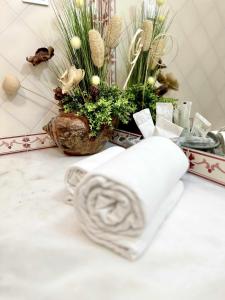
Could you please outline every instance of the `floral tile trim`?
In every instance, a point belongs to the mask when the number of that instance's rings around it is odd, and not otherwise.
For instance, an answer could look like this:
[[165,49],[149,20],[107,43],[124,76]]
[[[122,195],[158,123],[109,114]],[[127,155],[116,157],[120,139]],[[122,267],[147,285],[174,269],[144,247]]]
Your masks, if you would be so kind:
[[40,133],[42,134],[37,134],[21,136],[13,137],[1,138],[0,141],[0,155],[12,154],[13,153],[24,152],[41,149],[50,148],[55,147],[56,145],[48,135],[44,133]]
[[220,157],[212,154],[194,150],[186,148],[184,148],[184,152],[185,152],[190,162],[190,165],[189,172],[204,178],[225,186],[225,159],[224,157]]

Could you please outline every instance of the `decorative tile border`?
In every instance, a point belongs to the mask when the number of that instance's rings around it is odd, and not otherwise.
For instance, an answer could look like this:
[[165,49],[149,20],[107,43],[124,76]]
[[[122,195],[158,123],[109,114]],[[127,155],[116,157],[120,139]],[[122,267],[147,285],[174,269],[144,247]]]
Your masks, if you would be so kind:
[[52,140],[48,135],[44,133],[40,133],[40,134],[27,135],[14,137],[1,138],[0,141],[0,156],[3,155],[16,153],[21,152],[26,152],[41,149],[56,147],[55,143]]
[[[225,186],[225,158],[195,150],[184,148],[184,151],[190,162],[190,167],[189,172],[191,173],[219,184]],[[0,139],[0,156],[3,155],[17,153],[22,152],[26,152],[40,149],[44,149],[56,147],[55,143],[52,140],[48,135],[44,133],[28,135],[23,136],[9,137]],[[127,148],[139,142],[140,142],[142,136],[137,134],[119,130],[115,130],[113,135],[111,139],[111,142],[122,147]]]
[[184,152],[185,152],[190,162],[190,167],[189,172],[209,180],[225,186],[225,159],[224,157],[220,157],[212,154],[186,148],[184,148]]

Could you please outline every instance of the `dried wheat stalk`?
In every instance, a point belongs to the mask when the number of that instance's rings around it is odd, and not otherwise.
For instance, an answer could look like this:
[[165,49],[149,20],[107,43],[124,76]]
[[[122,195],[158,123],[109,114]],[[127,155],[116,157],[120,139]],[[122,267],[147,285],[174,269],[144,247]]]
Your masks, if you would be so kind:
[[97,30],[96,30],[93,29],[89,31],[89,41],[91,52],[91,54],[92,60],[95,66],[99,68],[102,68],[104,64],[105,48],[104,42],[100,34]]
[[148,51],[150,47],[153,33],[153,22],[150,20],[145,20],[143,23],[142,29],[143,29],[142,37],[143,51]]
[[150,67],[152,70],[156,68],[160,59],[164,54],[164,50],[166,45],[166,42],[165,37],[161,37],[161,38],[154,40],[151,46],[150,51]]
[[119,16],[113,16],[110,21],[108,27],[106,37],[106,47],[111,48],[111,49],[116,48],[119,44],[122,31],[122,18]]

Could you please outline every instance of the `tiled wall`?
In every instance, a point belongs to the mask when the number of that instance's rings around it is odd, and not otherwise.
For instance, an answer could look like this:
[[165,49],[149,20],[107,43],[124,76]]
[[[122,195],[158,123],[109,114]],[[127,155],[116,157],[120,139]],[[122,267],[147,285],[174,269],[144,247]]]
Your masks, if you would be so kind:
[[179,49],[177,57],[173,62],[170,67],[180,81],[180,90],[177,94],[179,98],[185,99],[193,101],[193,111],[199,111],[213,123],[215,129],[225,125],[225,1],[221,0],[169,0],[170,5],[173,12],[176,16],[172,26],[170,32],[176,37]]
[[[176,38],[179,49],[178,54],[173,62],[169,64],[169,69],[173,71],[180,82],[180,91],[174,95],[180,98],[193,101],[194,111],[199,111],[214,123],[214,127],[225,126],[225,1],[221,0],[168,0],[172,10],[176,16],[170,31]],[[57,42],[57,36],[52,12],[50,7],[45,7],[25,4],[20,0],[0,0],[0,80],[8,73],[13,73],[21,80],[22,85],[44,95],[47,99],[52,99],[52,88],[56,85],[55,77],[45,63],[34,68],[25,61],[25,57],[33,54],[38,47],[46,45],[46,41],[54,46]],[[0,89],[0,137],[9,136],[41,131],[42,126],[53,116],[56,109],[55,105],[22,89],[14,99],[7,98]],[[129,7],[142,2],[139,0],[117,0],[117,11],[121,14],[128,13]],[[167,57],[167,61],[171,62],[171,57]]]
[[[0,82],[6,74],[13,74],[17,76],[21,82],[22,86],[35,91],[52,101],[52,88],[56,84],[54,74],[49,69],[46,63],[34,67],[30,64],[26,62],[26,57],[34,54],[37,48],[49,45],[45,43],[54,44],[57,39],[54,23],[53,13],[49,7],[25,4],[20,0],[0,0]],[[53,116],[56,106],[50,102],[21,88],[17,96],[13,98],[7,97],[0,88],[0,137],[12,136],[36,132],[40,132],[43,124]]]

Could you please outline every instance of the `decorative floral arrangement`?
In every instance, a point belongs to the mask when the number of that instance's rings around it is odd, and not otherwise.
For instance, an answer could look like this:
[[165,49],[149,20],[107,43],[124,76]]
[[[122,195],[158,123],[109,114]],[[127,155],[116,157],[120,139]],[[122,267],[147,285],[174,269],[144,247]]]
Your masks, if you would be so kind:
[[[90,154],[98,152],[110,137],[113,128],[120,123],[129,125],[132,120],[132,114],[145,108],[150,108],[154,120],[157,102],[173,102],[177,100],[163,97],[170,89],[177,90],[179,86],[178,82],[171,73],[167,73],[163,71],[166,67],[162,60],[167,48],[167,43],[170,38],[167,32],[170,24],[169,11],[163,8],[165,0],[148,0],[143,4],[141,13],[136,15],[133,21],[133,31],[128,58],[128,75],[123,90],[111,83],[112,65],[114,52],[120,42],[123,31],[122,18],[118,16],[108,16],[98,8],[106,2],[92,0],[52,0],[52,5],[58,22],[58,26],[61,36],[61,59],[57,61],[57,54],[53,47],[37,49],[34,55],[25,59],[35,67],[41,63],[51,60],[52,69],[58,80],[58,85],[54,90],[60,114],[52,119],[44,129],[64,152],[71,154]],[[8,95],[14,96],[20,88],[31,91],[26,87],[14,76],[6,76],[2,87]],[[48,102],[52,101],[43,96]],[[33,91],[35,95],[42,96],[37,93]]]
[[172,21],[170,17],[169,11],[165,6],[165,0],[152,0],[143,2],[141,12],[136,12],[133,22],[132,37],[130,40],[130,47],[128,56],[127,71],[128,75],[124,85],[124,90],[126,90],[129,99],[133,99],[136,106],[136,112],[144,108],[150,108],[153,118],[155,117],[155,108],[157,102],[168,102],[175,103],[177,99],[170,98],[166,98],[165,95],[171,89],[176,91],[179,87],[179,83],[172,73],[165,73],[166,66],[163,62],[163,57],[168,50],[168,45],[170,41],[173,47],[172,37],[168,34],[168,30]]
[[66,113],[74,113],[80,116],[87,118],[90,130],[90,137],[95,137],[106,126],[112,129],[114,122],[119,121],[123,123],[127,123],[136,108],[134,103],[131,103],[125,92],[120,90],[117,86],[109,84],[112,64],[112,56],[114,49],[118,46],[122,32],[122,18],[118,16],[113,16],[108,20],[99,15],[95,2],[90,2],[83,0],[67,0],[59,2],[53,1],[53,5],[58,22],[66,55],[66,62],[62,62],[55,64],[54,69],[59,80],[59,86],[55,90],[55,99],[59,101],[60,111]]

